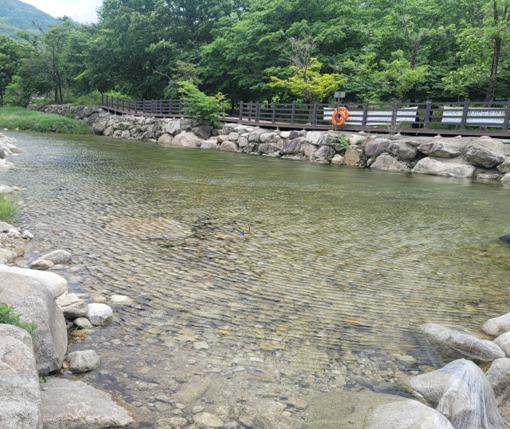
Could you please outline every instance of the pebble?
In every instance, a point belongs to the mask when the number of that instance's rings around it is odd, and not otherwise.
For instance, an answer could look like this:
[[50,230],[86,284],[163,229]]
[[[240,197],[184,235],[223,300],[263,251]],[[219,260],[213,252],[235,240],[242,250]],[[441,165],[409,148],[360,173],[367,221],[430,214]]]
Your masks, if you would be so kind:
[[205,342],[195,342],[194,344],[193,342],[193,347],[195,350],[210,349],[210,346]]
[[199,405],[192,407],[192,412],[193,414],[197,414],[203,411],[204,409],[204,407],[200,405]]
[[55,264],[51,261],[47,260],[37,260],[30,264],[30,269],[39,270],[46,270],[53,267],[54,265]]
[[34,238],[34,236],[30,231],[26,230],[22,233],[21,237],[25,239],[30,239],[30,240]]
[[105,303],[107,301],[106,297],[105,297],[101,295],[93,295],[92,298],[91,297],[93,303]]

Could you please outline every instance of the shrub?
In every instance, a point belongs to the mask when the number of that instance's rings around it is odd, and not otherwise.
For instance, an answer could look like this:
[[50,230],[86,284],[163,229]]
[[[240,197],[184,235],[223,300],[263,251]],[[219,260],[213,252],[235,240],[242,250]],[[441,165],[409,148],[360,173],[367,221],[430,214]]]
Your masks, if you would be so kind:
[[4,221],[9,219],[15,215],[17,210],[14,202],[14,198],[9,195],[5,193],[0,193],[0,220]]
[[184,95],[183,99],[186,101],[185,112],[187,115],[194,116],[199,123],[210,122],[214,127],[220,127],[219,118],[227,115],[221,111],[225,105],[225,98],[223,94],[219,93],[215,96],[208,96],[199,90],[196,85],[195,85],[189,81],[178,82]]
[[33,337],[38,336],[35,332],[38,326],[37,324],[33,323],[24,323],[20,321],[21,315],[17,313],[16,309],[12,306],[9,306],[8,304],[0,302],[0,324],[8,324],[16,326],[21,328],[27,331]]
[[349,139],[344,138],[342,135],[338,135],[335,147],[337,152],[341,153],[339,154],[344,154],[349,147],[350,147],[350,143]]

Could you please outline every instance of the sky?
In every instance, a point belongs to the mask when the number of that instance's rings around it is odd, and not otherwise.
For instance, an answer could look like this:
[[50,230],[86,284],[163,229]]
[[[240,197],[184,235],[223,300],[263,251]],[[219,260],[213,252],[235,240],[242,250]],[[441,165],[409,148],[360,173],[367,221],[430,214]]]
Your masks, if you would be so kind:
[[96,9],[102,4],[102,0],[20,0],[26,3],[30,4],[54,17],[59,17],[66,15],[70,17],[74,20],[81,23],[93,22],[97,22],[97,18]]

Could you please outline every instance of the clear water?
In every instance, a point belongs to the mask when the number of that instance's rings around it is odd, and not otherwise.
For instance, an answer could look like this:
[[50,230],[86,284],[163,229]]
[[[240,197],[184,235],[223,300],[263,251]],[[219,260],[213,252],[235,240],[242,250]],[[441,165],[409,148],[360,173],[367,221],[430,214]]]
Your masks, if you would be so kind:
[[[13,160],[19,168],[0,175],[0,180],[27,189],[20,194],[23,209],[16,222],[37,234],[27,251],[27,261],[34,260],[36,251],[69,248],[80,271],[56,270],[67,278],[74,292],[128,295],[137,301],[134,307],[115,307],[115,324],[93,330],[88,337],[71,346],[74,350],[95,348],[103,358],[101,367],[81,378],[114,393],[134,410],[138,427],[170,427],[164,419],[179,417],[191,420],[191,408],[197,404],[230,423],[229,408],[234,403],[246,416],[261,410],[280,412],[286,397],[368,390],[401,394],[398,378],[420,373],[440,364],[418,330],[425,321],[461,325],[478,334],[484,320],[510,311],[510,296],[507,291],[510,249],[498,243],[497,237],[510,233],[510,188],[461,180],[388,173],[219,152],[177,148],[92,137],[13,133],[24,153]],[[178,393],[205,380],[212,385],[203,395],[191,398],[179,415],[175,404],[188,399]],[[291,413],[308,420],[308,411],[287,408]]]

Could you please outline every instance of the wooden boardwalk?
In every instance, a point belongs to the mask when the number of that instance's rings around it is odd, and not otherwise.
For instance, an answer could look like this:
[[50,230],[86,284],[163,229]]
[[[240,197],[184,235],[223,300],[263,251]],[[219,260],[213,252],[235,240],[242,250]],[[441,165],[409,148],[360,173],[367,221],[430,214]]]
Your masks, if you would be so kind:
[[[486,136],[505,139],[510,139],[510,131],[504,131],[459,130],[449,129],[413,128],[403,128],[399,130],[400,134],[420,136],[433,136],[438,135],[451,137],[460,136],[471,136],[475,137]],[[271,128],[277,128],[281,130],[291,130],[326,131],[336,129],[333,125],[294,124],[283,122],[273,122],[260,120],[256,122],[248,118],[230,117],[225,117],[218,119],[222,122],[237,123],[243,125]],[[187,116],[180,114],[164,114],[143,112],[139,110],[118,108],[110,106],[101,106],[102,109],[114,114],[125,115],[160,118],[181,118]],[[369,126],[344,126],[337,128],[338,131],[353,132],[358,132],[362,131],[381,134],[389,134],[389,127],[381,126],[382,127]]]

